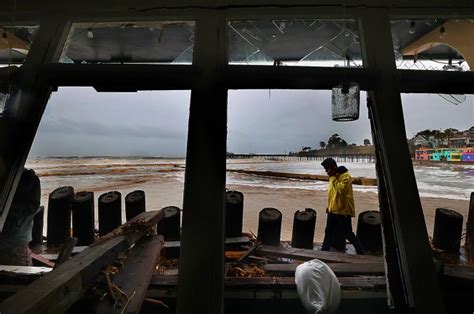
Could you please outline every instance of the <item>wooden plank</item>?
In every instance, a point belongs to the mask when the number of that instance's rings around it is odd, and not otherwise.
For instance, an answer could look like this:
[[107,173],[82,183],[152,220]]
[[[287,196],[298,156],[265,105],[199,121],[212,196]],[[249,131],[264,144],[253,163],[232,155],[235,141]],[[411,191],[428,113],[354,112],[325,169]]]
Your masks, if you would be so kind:
[[[147,233],[146,230],[132,230],[128,233],[123,233],[123,228],[118,228],[122,234],[115,237],[110,237],[76,255],[71,259],[62,264],[54,270],[26,287],[0,304],[0,311],[2,314],[9,313],[23,313],[64,312],[73,304],[77,301],[95,280],[97,276],[104,267],[116,260],[117,256],[127,249]],[[155,211],[143,213],[134,218],[138,221],[142,221],[143,217],[149,218],[144,225],[163,217],[162,211]]]
[[4,265],[0,265],[0,275],[9,275],[7,274],[16,275],[42,275],[50,272],[54,269],[50,267],[28,266],[20,266]]
[[388,199],[393,223],[397,258],[400,262],[400,275],[406,302],[411,312],[415,313],[445,313],[444,307],[438,280],[435,273],[431,250],[413,168],[409,154],[402,106],[399,88],[397,81],[389,12],[384,9],[365,9],[359,19],[359,29],[361,36],[361,44],[364,67],[380,69],[380,79],[369,93],[372,101],[376,130],[375,134],[380,145],[379,149],[381,154],[383,174],[387,188]]
[[[342,277],[362,275],[381,276],[385,274],[384,263],[351,264],[347,263],[328,263],[328,265],[338,277]],[[298,264],[268,264],[263,266],[263,269],[268,272],[283,274],[286,274],[290,276],[294,276],[295,271]]]
[[112,283],[125,293],[128,298],[119,298],[122,302],[115,303],[109,292],[109,294],[99,302],[96,308],[96,313],[139,313],[142,303],[147,291],[150,280],[154,270],[162,248],[164,240],[163,236],[151,236],[153,237],[141,239],[133,248],[125,260],[123,266],[117,274],[113,278]]
[[[243,244],[251,242],[249,241],[251,240],[247,237],[232,237],[230,238],[226,238],[225,240],[225,244]],[[174,248],[182,246],[180,241],[167,241],[164,243],[164,247],[167,248]]]
[[[43,253],[45,254],[39,254],[41,257],[51,261],[57,260],[59,254],[47,253]],[[81,252],[88,248],[88,246],[75,246],[72,251],[72,253],[73,255]]]
[[[296,289],[296,286],[294,277],[226,277],[224,283],[226,290],[229,289],[273,289],[277,288],[286,289]],[[353,289],[357,288],[362,289],[385,289],[385,277],[381,276],[367,276],[365,277],[338,277],[342,289]],[[175,288],[177,284],[177,276],[171,276],[153,275],[150,284],[150,290],[163,288],[164,289]]]
[[256,249],[256,252],[261,255],[269,255],[305,261],[313,259],[318,259],[324,262],[343,263],[382,263],[382,258],[380,257],[365,255],[355,255],[336,252],[320,251],[311,250],[305,249],[287,248],[263,245]]
[[54,268],[55,264],[56,263],[52,262],[48,259],[41,255],[37,254],[33,252],[31,252],[31,254],[32,260],[36,261],[45,266]]
[[474,266],[474,192],[471,192],[470,199],[468,215],[468,217],[466,225],[466,234],[465,247],[468,257],[469,261],[469,265]]

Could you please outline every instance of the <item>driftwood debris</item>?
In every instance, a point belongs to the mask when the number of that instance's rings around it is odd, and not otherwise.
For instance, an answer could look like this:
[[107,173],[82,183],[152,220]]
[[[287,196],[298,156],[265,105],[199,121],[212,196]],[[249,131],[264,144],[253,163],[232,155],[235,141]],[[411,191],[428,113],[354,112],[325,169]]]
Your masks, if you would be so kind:
[[[10,313],[23,313],[64,312],[81,297],[84,293],[94,282],[98,274],[108,265],[115,261],[118,255],[126,250],[135,243],[147,233],[147,228],[155,225],[162,217],[162,211],[154,211],[141,214],[128,223],[123,225],[95,244],[62,264],[52,271],[15,294],[0,304],[0,310],[1,314]],[[139,229],[137,224],[141,225]]]
[[[292,173],[279,172],[269,171],[243,170],[244,169],[227,169],[228,172],[232,172],[257,175],[272,177],[279,177],[295,179],[311,180],[326,181],[330,181],[327,175],[304,174]],[[373,186],[377,186],[377,180],[373,178],[357,177],[353,177],[352,183],[356,185]]]
[[56,268],[56,267],[70,259],[74,248],[78,240],[77,238],[73,237],[68,237],[65,241],[59,253],[58,258],[54,267]]

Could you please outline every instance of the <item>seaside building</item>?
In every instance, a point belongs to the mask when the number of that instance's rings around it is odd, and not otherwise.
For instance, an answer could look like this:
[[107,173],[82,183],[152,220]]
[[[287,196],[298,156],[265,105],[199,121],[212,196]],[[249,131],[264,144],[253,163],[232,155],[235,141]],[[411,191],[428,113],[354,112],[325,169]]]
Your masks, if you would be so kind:
[[[324,0],[214,0],[178,1],[174,0],[64,1],[7,0],[2,2],[0,19],[0,90],[0,231],[4,224],[29,151],[51,93],[61,86],[89,86],[100,92],[133,92],[143,90],[191,90],[177,301],[177,314],[200,313],[219,314],[233,309],[224,307],[224,202],[226,181],[227,93],[234,89],[309,89],[330,90],[341,84],[354,83],[368,95],[367,103],[377,161],[380,207],[383,222],[385,267],[388,291],[376,313],[389,313],[389,307],[400,313],[453,313],[465,303],[455,295],[444,295],[434,263],[406,139],[401,93],[474,94],[474,74],[467,69],[474,67],[473,41],[474,23],[474,4],[468,1],[397,0],[385,1],[362,0],[339,2]],[[368,313],[373,310],[370,295],[353,307],[347,306],[344,313]],[[415,68],[425,63],[429,69],[440,60],[451,67],[423,71]],[[453,159],[453,154],[434,150],[432,160]],[[35,305],[37,294],[16,304],[17,308]],[[78,288],[72,284],[59,291],[66,293]],[[65,301],[58,291],[52,302]],[[466,152],[467,159],[471,160],[473,152]],[[420,139],[420,143],[429,143],[429,139]],[[447,71],[452,67],[459,67],[457,71]],[[472,129],[468,144],[472,145]]]

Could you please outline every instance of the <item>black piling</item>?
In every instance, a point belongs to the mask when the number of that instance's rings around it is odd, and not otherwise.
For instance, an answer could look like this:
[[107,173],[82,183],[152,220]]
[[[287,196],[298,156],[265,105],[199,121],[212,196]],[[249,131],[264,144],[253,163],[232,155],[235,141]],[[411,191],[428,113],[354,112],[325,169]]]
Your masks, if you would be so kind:
[[435,221],[433,235],[433,245],[438,248],[446,251],[452,253],[459,253],[461,239],[462,229],[463,216],[457,212],[453,210],[442,208],[436,208]]
[[291,246],[295,248],[313,249],[313,243],[316,221],[317,215],[315,209],[307,208],[303,211],[297,210],[294,215],[292,234]]
[[357,235],[365,251],[379,251],[383,249],[382,239],[381,220],[381,216],[379,211],[364,211],[359,214],[358,218],[357,231]]
[[113,191],[101,194],[98,200],[99,230],[99,235],[102,236],[110,232],[121,225],[122,223],[121,213],[122,209],[121,200],[121,193],[117,191]]
[[94,196],[93,192],[85,192],[79,192],[75,194],[72,200],[72,213],[73,233],[73,237],[78,238],[77,244],[82,246],[86,246],[94,242],[95,238],[94,229]]
[[145,200],[145,192],[141,190],[136,190],[126,195],[125,200],[125,204],[126,220],[128,221],[141,213],[146,211]]
[[176,241],[180,240],[180,208],[173,206],[169,206],[162,209],[164,212],[164,217],[157,225],[157,233],[163,235],[165,241]]
[[274,208],[265,208],[260,211],[259,215],[258,234],[257,238],[262,244],[266,245],[279,246],[280,244],[281,227],[282,219],[282,214],[278,209]]
[[53,245],[62,244],[66,238],[70,237],[71,219],[71,202],[74,195],[74,188],[70,186],[65,186],[56,189],[49,195],[47,221],[48,224],[47,229],[47,239],[48,245]]
[[242,192],[236,191],[226,191],[225,216],[225,237],[239,237],[242,235],[243,213],[243,205],[244,197]]
[[40,206],[39,210],[38,211],[35,215],[33,221],[32,236],[32,240],[29,244],[34,245],[42,244],[43,242],[43,237],[44,217],[44,206]]

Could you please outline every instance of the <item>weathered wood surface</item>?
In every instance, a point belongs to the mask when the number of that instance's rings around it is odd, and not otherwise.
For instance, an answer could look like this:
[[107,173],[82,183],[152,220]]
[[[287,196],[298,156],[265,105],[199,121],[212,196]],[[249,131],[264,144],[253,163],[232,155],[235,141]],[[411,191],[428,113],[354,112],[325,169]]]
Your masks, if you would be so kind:
[[356,255],[336,252],[322,251],[318,251],[305,249],[285,248],[282,247],[268,246],[263,245],[256,249],[257,254],[262,255],[269,255],[305,261],[314,259],[318,259],[324,262],[343,263],[383,263],[382,257],[371,256],[367,255]]
[[153,237],[141,239],[133,248],[125,260],[123,266],[120,270],[113,278],[112,283],[123,291],[127,297],[116,304],[115,303],[109,292],[107,296],[100,301],[96,309],[96,313],[139,313],[144,298],[148,289],[150,281],[164,242],[163,236],[151,236]]
[[[338,277],[353,276],[360,275],[383,276],[385,273],[384,263],[353,264],[345,263],[329,263],[328,265]],[[268,272],[275,273],[283,274],[287,274],[287,276],[294,276],[295,271],[298,264],[268,264],[263,266],[263,269]]]
[[[309,180],[330,181],[327,175],[304,174],[267,171],[246,170],[240,169],[227,169],[228,172],[235,172],[239,173],[259,175],[263,176],[276,177],[281,177],[299,179]],[[358,177],[353,177],[352,183],[358,185],[373,186],[377,186],[377,180],[372,178]]]
[[51,272],[53,269],[50,267],[28,266],[22,266],[4,265],[0,265],[0,276],[5,275],[24,275],[28,276],[33,275],[33,276],[42,275]]
[[[294,277],[244,277],[246,278],[238,277],[226,277],[224,281],[225,289],[239,289],[243,288],[264,289],[273,289],[277,288],[288,289],[296,289],[296,286]],[[342,289],[372,289],[385,288],[385,277],[381,276],[366,276],[364,277],[338,277]],[[149,290],[162,288],[166,289],[171,288],[175,288],[177,284],[177,276],[171,276],[153,275],[149,288]]]
[[[39,254],[41,257],[51,261],[57,260],[59,255],[58,253],[45,253],[43,254]],[[74,255],[83,251],[89,247],[87,246],[75,246],[72,251],[72,255]]]
[[42,255],[37,254],[33,252],[31,252],[31,257],[33,261],[45,266],[54,268],[53,267],[55,266],[55,263],[51,261],[47,258],[46,258]]
[[[118,228],[122,234],[102,241],[94,246],[90,247],[59,266],[53,271],[23,289],[0,304],[0,311],[2,314],[9,313],[58,313],[63,312],[79,299],[87,289],[95,280],[97,276],[104,267],[115,261],[118,255],[129,248],[133,244],[146,234],[146,230],[133,230],[126,232],[122,228]],[[136,221],[143,221],[144,225],[149,225],[152,221],[154,225],[162,216],[162,211],[155,211],[153,212],[147,212],[135,217]]]
[[[249,241],[251,240],[247,237],[233,237],[231,238],[226,238],[225,240],[225,244],[243,244],[251,242]],[[169,248],[180,247],[181,243],[180,241],[168,241],[164,242],[164,248]]]

